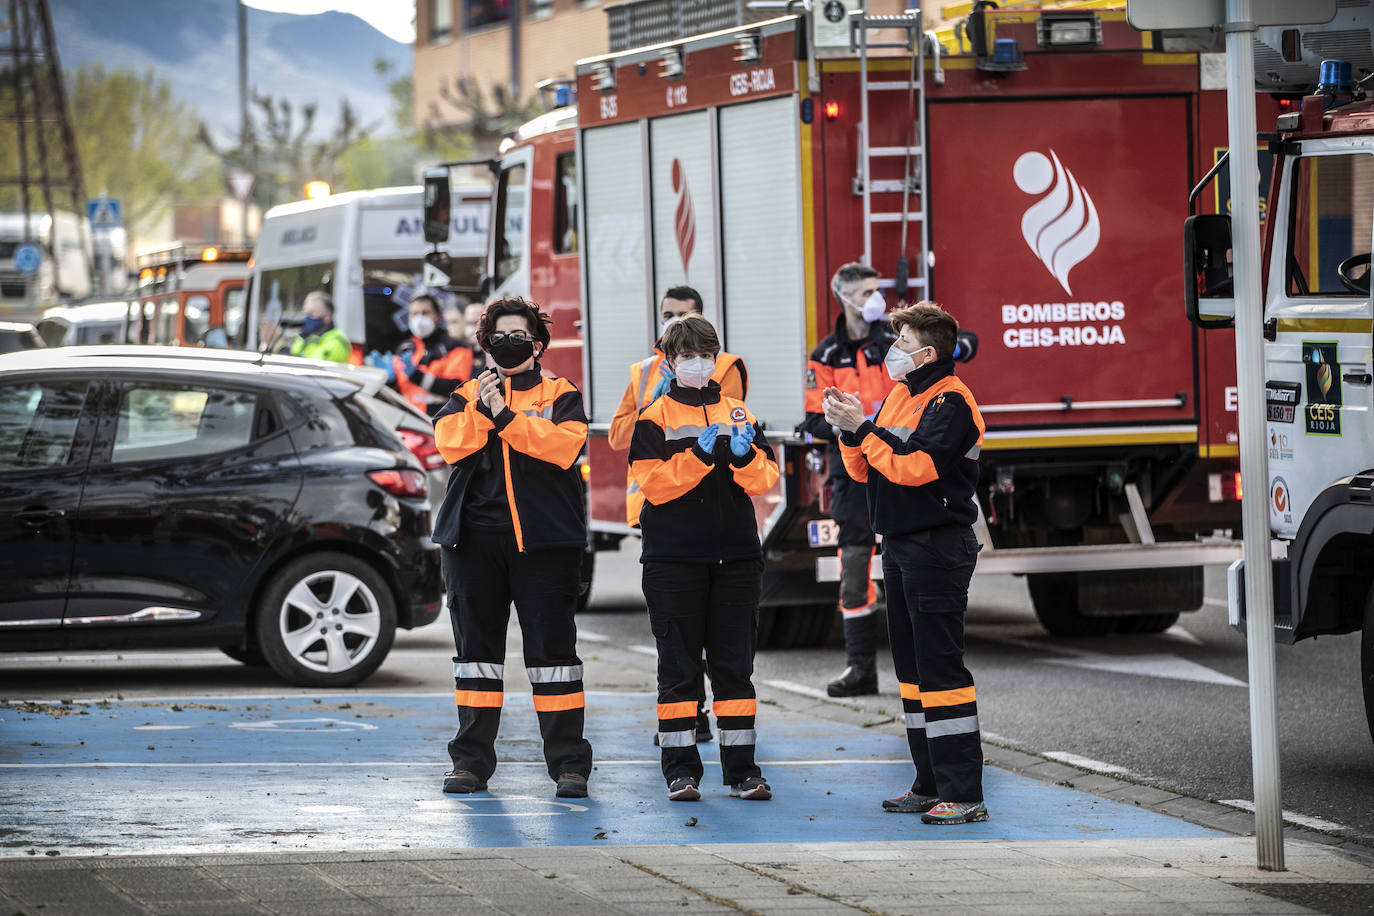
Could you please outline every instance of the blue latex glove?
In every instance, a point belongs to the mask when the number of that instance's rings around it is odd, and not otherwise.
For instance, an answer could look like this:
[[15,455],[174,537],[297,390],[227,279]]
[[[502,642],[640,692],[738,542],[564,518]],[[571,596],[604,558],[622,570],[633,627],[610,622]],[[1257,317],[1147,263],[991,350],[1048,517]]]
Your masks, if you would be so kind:
[[653,390],[645,406],[653,403],[660,397],[667,393],[670,389],[673,376],[670,372],[665,372],[665,374],[657,384]]
[[393,360],[390,353],[383,353],[375,349],[370,351],[366,358],[366,362],[369,366],[380,369],[387,373],[388,384],[394,382],[395,377]]
[[698,438],[697,443],[701,450],[709,454],[713,451],[717,437],[719,433],[719,424],[711,424],[702,432]]
[[399,355],[404,368],[409,375],[416,370],[416,364],[414,360],[414,349],[408,349]]
[[733,455],[737,457],[742,457],[750,451],[755,435],[755,431],[752,423],[733,427],[730,442],[730,448]]

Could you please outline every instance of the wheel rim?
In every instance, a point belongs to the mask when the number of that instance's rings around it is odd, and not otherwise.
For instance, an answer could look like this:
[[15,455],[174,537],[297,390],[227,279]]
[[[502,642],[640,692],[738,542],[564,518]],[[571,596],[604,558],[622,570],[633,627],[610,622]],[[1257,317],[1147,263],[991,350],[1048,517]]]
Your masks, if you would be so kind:
[[281,643],[294,662],[310,670],[323,673],[345,672],[361,664],[377,646],[382,624],[380,607],[373,591],[359,578],[341,570],[322,570],[303,577],[288,593],[279,610],[278,627]]

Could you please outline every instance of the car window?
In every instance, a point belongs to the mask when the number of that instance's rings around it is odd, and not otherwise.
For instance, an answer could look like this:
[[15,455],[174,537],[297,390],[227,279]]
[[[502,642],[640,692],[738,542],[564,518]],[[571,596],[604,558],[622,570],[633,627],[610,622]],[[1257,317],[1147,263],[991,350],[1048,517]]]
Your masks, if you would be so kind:
[[192,295],[187,298],[184,308],[185,319],[184,324],[184,340],[189,344],[193,344],[199,341],[208,326],[210,306],[210,299],[204,295]]
[[120,339],[123,328],[121,324],[115,323],[107,323],[105,324],[95,324],[77,327],[75,342],[81,345],[107,345],[121,343]]
[[0,386],[0,472],[58,467],[66,464],[70,459],[72,446],[85,397],[86,382],[21,382]]
[[248,444],[253,438],[258,397],[254,394],[203,387],[146,387],[127,387],[121,393],[111,460],[115,463],[189,457],[227,451]]

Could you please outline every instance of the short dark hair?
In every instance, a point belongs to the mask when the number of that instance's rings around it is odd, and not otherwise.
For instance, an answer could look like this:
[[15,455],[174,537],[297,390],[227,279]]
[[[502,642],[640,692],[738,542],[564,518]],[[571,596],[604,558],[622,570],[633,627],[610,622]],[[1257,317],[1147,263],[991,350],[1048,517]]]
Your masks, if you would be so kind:
[[690,353],[710,353],[714,356],[720,352],[720,341],[715,329],[708,320],[698,314],[690,314],[672,323],[664,332],[659,345],[666,357],[675,357]]
[[831,289],[838,294],[841,289],[847,295],[849,290],[858,285],[865,279],[881,277],[880,272],[868,265],[858,262],[850,262],[841,266],[832,277]]
[[693,302],[695,311],[700,312],[704,312],[703,300],[699,292],[690,286],[682,285],[670,288],[665,292],[662,298],[666,299],[670,298],[678,300]]
[[415,295],[410,299],[408,305],[421,301],[427,301],[436,314],[442,316],[442,311],[439,306],[437,298],[428,292]]
[[938,358],[952,358],[956,343],[958,324],[955,318],[932,301],[921,301],[911,306],[898,309],[887,315],[894,333],[900,334],[904,327],[909,327],[924,344],[934,347]]
[[518,315],[524,318],[531,336],[547,348],[551,338],[549,327],[552,318],[535,303],[518,296],[504,296],[488,303],[479,320],[477,332],[477,343],[484,349],[488,349],[497,319],[505,315]]

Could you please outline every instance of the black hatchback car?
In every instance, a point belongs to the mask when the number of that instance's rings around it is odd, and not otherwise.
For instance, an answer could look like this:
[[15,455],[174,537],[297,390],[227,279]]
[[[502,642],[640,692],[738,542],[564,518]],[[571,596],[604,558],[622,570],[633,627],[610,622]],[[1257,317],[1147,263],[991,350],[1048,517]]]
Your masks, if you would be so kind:
[[396,629],[423,626],[438,618],[442,590],[437,548],[429,540],[431,522],[426,473],[361,386],[323,367],[275,366],[193,359],[165,348],[126,347],[78,356],[65,347],[0,355],[0,650],[39,651],[215,646],[243,662],[265,662],[292,684],[326,687],[351,686],[374,672],[390,650]]

